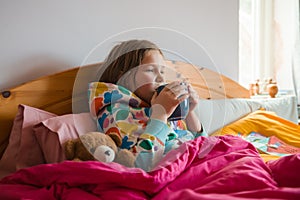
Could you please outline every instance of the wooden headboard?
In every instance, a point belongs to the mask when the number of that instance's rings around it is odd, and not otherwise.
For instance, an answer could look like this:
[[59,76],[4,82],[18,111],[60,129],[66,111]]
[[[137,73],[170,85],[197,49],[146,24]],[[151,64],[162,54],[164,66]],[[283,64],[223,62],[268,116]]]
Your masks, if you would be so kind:
[[[101,66],[101,63],[96,63],[94,64],[78,67],[58,73],[40,78],[23,84],[8,90],[1,92],[0,103],[0,159],[7,145],[14,118],[17,112],[17,108],[19,104],[24,104],[51,112],[60,115],[71,113],[76,113],[88,111],[87,86],[89,82],[96,81],[98,77],[97,73]],[[207,99],[240,98],[249,98],[249,91],[234,81],[209,69],[197,67],[191,64],[182,62],[166,61],[171,70],[168,74],[170,80],[179,73],[190,81],[199,94],[200,98]]]

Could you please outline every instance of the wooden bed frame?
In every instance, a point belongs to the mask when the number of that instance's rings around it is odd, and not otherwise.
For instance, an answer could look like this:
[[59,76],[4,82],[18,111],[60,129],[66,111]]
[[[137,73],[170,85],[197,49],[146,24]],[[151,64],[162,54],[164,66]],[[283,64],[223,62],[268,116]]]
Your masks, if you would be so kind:
[[[94,63],[96,64],[87,65],[70,69],[62,72],[40,78],[23,84],[8,90],[1,92],[0,103],[0,159],[7,145],[14,118],[17,112],[17,108],[19,104],[24,104],[51,112],[60,115],[71,113],[88,112],[87,86],[89,82],[96,81],[99,76],[97,75],[102,63]],[[172,69],[174,73],[170,72],[170,80],[179,73],[181,74],[190,81],[199,94],[200,98],[207,99],[240,98],[249,98],[249,92],[248,90],[229,78],[205,68],[200,68],[188,63],[181,62],[167,61],[168,66]]]

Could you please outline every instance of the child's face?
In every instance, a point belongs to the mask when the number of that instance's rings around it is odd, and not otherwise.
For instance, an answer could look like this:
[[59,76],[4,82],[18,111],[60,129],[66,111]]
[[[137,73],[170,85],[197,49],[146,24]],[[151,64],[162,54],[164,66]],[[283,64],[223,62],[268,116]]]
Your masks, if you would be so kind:
[[138,87],[137,88],[134,93],[142,99],[150,105],[151,99],[157,87],[165,82],[165,75],[164,77],[165,68],[166,64],[162,55],[156,50],[150,50],[145,54],[140,67],[139,65],[135,76],[135,82]]

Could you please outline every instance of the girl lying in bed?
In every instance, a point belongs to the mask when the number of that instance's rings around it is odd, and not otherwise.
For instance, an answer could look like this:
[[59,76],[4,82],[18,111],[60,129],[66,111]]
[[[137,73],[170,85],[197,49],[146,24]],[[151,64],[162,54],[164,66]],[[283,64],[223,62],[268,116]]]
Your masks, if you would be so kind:
[[[65,161],[60,163],[42,164],[22,169],[0,180],[0,199],[168,199],[271,199],[300,199],[300,154],[286,156],[274,161],[264,162],[258,152],[253,145],[240,137],[230,135],[203,137],[201,124],[195,116],[195,107],[197,103],[197,96],[189,85],[182,85],[178,82],[172,82],[158,94],[154,91],[156,87],[164,83],[163,69],[164,63],[163,56],[156,46],[146,41],[127,41],[114,48],[104,64],[104,72],[99,81],[105,81],[90,84],[90,105],[91,111],[97,119],[99,130],[111,136],[119,147],[129,149],[136,157],[135,165],[140,168],[129,168],[114,162],[108,164],[96,161],[87,161],[83,162]],[[185,120],[171,121],[169,117],[179,103],[189,98],[190,104],[190,110]],[[299,142],[299,128],[297,124],[289,129],[289,138]],[[273,123],[263,123],[261,134],[272,125],[278,129],[284,124],[277,120]],[[238,123],[235,127],[246,129],[250,127],[241,125],[258,120],[253,115],[249,121]],[[268,118],[275,121],[274,115]],[[230,134],[229,127],[225,128]]]
[[[152,170],[167,152],[180,146],[183,142],[191,140],[201,135],[206,135],[198,118],[195,111],[198,101],[198,95],[189,83],[182,81],[174,81],[170,83],[158,94],[156,90],[159,86],[166,84],[165,79],[165,63],[163,54],[159,48],[151,42],[146,40],[129,40],[116,45],[111,51],[102,66],[102,73],[99,82],[94,82],[90,84],[89,91],[90,112],[97,118],[98,130],[111,136],[119,148],[128,149],[136,156],[135,166],[148,171]],[[188,99],[189,105],[189,110],[185,120],[171,120],[170,117],[180,103]]]

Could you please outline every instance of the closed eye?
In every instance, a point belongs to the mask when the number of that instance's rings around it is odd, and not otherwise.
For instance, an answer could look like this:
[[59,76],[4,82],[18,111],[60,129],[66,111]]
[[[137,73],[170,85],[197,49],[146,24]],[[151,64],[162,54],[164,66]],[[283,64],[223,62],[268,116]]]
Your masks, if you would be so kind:
[[154,70],[152,69],[147,69],[144,71],[149,72],[154,72]]

